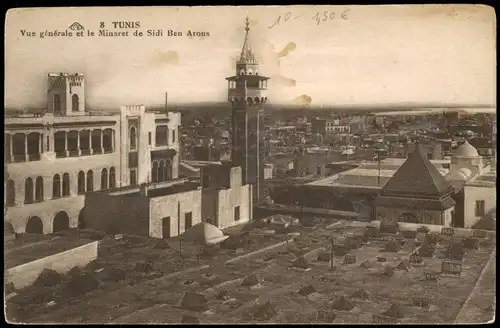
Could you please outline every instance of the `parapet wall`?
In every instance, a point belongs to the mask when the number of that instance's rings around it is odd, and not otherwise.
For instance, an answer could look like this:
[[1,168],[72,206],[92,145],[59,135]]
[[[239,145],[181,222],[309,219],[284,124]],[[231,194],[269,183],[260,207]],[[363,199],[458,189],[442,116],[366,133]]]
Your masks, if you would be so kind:
[[63,274],[65,274],[75,266],[84,267],[90,262],[96,259],[98,255],[98,240],[60,253],[49,256],[27,263],[6,270],[5,275],[5,279],[6,283],[12,283],[15,289],[20,289],[29,286],[34,283],[40,274],[45,269],[51,269]]
[[[402,230],[411,230],[415,231],[419,228],[424,226],[428,228],[430,232],[441,233],[441,229],[445,226],[439,225],[423,224],[419,224],[402,222],[398,222],[399,228]],[[474,235],[474,231],[481,231],[476,229],[459,228],[455,227],[456,228],[451,228],[454,230],[455,234],[459,236],[470,237]],[[486,230],[486,235],[489,237],[496,237],[496,231],[492,231]],[[371,223],[376,225],[380,225],[380,221],[371,221]],[[445,228],[450,228],[449,226]]]

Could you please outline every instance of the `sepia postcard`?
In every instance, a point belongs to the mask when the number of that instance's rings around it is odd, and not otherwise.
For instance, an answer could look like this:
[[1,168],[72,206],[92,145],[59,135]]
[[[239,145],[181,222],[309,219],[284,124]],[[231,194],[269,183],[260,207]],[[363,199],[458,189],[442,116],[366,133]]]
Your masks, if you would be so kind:
[[6,320],[11,323],[72,324],[478,324],[496,321],[496,19],[494,9],[486,5],[429,5],[141,7],[90,7],[18,8],[7,11],[5,29],[4,178],[4,296]]

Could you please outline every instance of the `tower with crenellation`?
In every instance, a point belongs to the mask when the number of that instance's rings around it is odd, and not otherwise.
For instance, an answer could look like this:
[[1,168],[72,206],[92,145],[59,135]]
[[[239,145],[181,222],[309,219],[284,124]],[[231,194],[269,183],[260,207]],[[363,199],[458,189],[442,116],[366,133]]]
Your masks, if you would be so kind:
[[73,74],[61,73],[48,73],[47,98],[48,103],[47,108],[47,113],[51,113],[58,116],[69,116],[84,115],[85,111],[85,82],[84,75],[80,73]]

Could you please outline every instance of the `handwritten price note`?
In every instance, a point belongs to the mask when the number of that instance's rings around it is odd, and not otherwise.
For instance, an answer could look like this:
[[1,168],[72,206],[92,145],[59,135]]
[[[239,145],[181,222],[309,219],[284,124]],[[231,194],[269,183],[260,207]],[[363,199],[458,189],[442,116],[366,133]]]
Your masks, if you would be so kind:
[[278,16],[274,22],[267,28],[271,29],[278,25],[282,25],[288,22],[293,20],[304,19],[308,19],[316,23],[317,26],[331,20],[338,19],[347,20],[349,13],[350,9],[344,9],[346,10],[330,11],[322,11],[316,12],[312,15],[303,15],[295,14],[291,12],[288,12],[283,15]]

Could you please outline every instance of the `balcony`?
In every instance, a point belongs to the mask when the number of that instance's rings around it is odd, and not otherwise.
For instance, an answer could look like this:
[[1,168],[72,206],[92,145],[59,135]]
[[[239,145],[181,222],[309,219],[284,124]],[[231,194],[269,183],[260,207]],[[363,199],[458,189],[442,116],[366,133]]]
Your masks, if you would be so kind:
[[84,156],[88,156],[105,154],[109,154],[114,152],[114,148],[107,148],[105,149],[99,148],[95,149],[91,149],[71,150],[66,151],[64,150],[59,150],[55,151],[56,155],[56,158],[77,157]]
[[28,161],[39,161],[41,158],[41,154],[37,153],[39,154],[28,154]]
[[40,161],[41,159],[41,154],[37,153],[39,154],[21,154],[13,155],[7,154],[5,157],[5,162],[8,163],[19,163],[33,161]]
[[89,149],[82,149],[81,152],[81,156],[88,156],[92,154],[91,150]]

